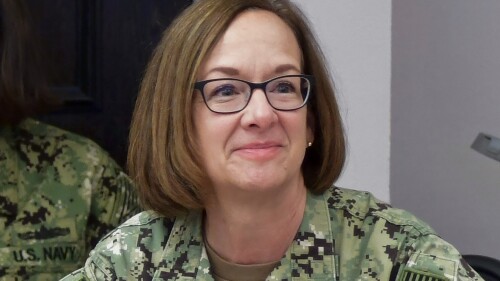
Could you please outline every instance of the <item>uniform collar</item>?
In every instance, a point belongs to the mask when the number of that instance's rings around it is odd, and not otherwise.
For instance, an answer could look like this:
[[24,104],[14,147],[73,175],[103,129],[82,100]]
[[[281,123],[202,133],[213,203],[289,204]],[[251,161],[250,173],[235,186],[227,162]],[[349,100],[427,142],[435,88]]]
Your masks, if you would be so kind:
[[[304,216],[295,238],[277,267],[271,273],[267,280],[305,280],[327,280],[338,275],[337,263],[338,259],[335,254],[334,243],[328,207],[323,195],[313,195],[308,192]],[[192,212],[186,215],[177,218],[164,249],[162,261],[159,265],[159,269],[155,272],[154,278],[160,278],[160,280],[174,280],[182,278],[192,278],[198,280],[213,280],[210,271],[210,263],[203,243],[202,232],[202,212]]]
[[153,280],[176,280],[186,278],[191,278],[194,280],[213,280],[210,273],[210,266],[203,242],[202,232],[202,218],[203,216],[201,212],[191,212],[185,215],[177,217],[166,245],[164,246],[163,258],[158,267],[158,269],[153,276]]
[[335,245],[332,233],[331,222],[328,207],[323,195],[314,195],[308,192],[304,216],[299,229],[292,244],[289,248],[285,256],[281,261],[280,266],[276,267],[271,274],[273,280],[332,280],[332,277],[338,276],[337,263],[338,259],[335,254]]

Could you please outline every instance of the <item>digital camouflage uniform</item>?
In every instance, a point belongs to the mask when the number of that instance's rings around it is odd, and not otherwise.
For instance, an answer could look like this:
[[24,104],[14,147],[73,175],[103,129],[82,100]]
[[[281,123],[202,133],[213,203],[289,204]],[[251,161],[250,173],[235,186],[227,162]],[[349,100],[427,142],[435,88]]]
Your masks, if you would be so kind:
[[[276,268],[272,271],[266,280],[340,280],[344,281],[359,280],[413,280],[418,281],[455,280],[482,280],[463,260],[455,248],[437,236],[431,228],[407,212],[392,207],[375,199],[369,193],[337,188],[333,188],[321,195],[317,196],[308,194],[307,204],[303,220],[292,244]],[[63,281],[82,280],[212,280],[210,267],[202,237],[202,214],[192,213],[172,221],[151,212],[143,212],[125,223],[112,233],[106,236],[91,253],[84,268],[67,276]]]
[[0,280],[57,280],[83,265],[88,253],[102,236],[139,211],[130,180],[107,154],[93,142],[87,139],[51,126],[33,120],[27,119],[15,127],[0,127]]

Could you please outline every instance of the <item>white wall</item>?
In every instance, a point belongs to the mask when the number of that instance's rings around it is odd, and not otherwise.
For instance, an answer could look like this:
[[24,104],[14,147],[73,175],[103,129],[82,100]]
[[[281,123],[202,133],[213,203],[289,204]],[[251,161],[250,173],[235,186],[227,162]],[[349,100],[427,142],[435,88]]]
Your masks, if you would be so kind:
[[389,187],[390,135],[390,90],[391,68],[391,0],[372,1],[352,0],[295,0],[308,17],[319,38],[322,48],[330,63],[330,67],[338,92],[341,109],[347,133],[349,147],[348,162],[344,173],[336,184],[340,186],[370,191],[382,200],[389,201],[390,197]]
[[500,136],[500,0],[471,1],[467,0],[441,0],[403,1],[393,0],[392,111],[391,190],[392,204],[410,210],[430,224],[447,240],[453,244],[464,254],[482,254],[500,258],[500,243],[498,239],[500,231],[500,164],[472,150],[470,146],[479,132]]

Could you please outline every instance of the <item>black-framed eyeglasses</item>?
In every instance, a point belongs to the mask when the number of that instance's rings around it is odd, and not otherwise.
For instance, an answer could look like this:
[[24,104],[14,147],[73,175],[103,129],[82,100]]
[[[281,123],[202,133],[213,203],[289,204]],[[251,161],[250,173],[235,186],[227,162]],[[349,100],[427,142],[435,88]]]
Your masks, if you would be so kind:
[[207,107],[212,111],[216,113],[235,113],[244,109],[248,104],[255,89],[259,89],[263,90],[268,102],[274,109],[282,111],[291,111],[296,110],[304,106],[307,102],[311,93],[311,89],[313,85],[314,79],[312,75],[307,75],[302,74],[298,75],[287,75],[276,77],[261,83],[255,83],[239,79],[231,78],[222,78],[199,81],[194,83],[194,88],[200,92]]

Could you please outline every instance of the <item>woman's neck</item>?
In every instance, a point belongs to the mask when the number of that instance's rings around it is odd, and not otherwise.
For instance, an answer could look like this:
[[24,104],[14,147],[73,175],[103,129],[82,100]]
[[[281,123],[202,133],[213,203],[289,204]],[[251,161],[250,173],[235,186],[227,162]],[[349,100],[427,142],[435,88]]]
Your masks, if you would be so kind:
[[223,197],[217,196],[206,206],[206,215],[204,224],[206,239],[212,248],[223,258],[231,262],[242,264],[256,264],[272,262],[281,259],[292,242],[303,218],[307,194],[306,187],[302,183],[296,187],[256,194],[249,192],[251,194]]

